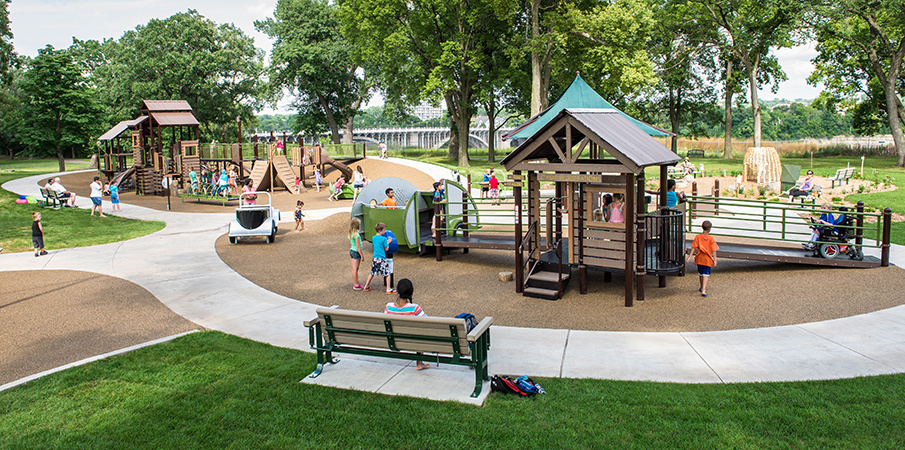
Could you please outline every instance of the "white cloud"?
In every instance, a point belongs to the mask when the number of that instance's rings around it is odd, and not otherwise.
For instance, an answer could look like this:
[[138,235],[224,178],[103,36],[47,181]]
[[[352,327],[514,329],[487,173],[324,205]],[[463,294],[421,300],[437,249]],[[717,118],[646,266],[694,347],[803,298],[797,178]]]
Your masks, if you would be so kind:
[[813,71],[814,67],[811,60],[818,55],[815,46],[815,42],[811,41],[803,45],[791,48],[778,49],[776,55],[788,78],[785,82],[780,83],[778,90],[775,94],[769,89],[759,91],[759,98],[767,100],[774,99],[812,99],[817,97],[823,89],[823,85],[813,86],[807,84],[807,79]]

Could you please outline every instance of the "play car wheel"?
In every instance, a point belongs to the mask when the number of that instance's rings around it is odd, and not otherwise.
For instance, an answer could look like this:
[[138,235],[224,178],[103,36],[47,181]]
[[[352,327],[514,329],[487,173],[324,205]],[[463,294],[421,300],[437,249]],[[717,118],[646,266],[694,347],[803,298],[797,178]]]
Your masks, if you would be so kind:
[[819,252],[821,257],[828,259],[834,259],[840,252],[839,246],[836,244],[821,244],[819,248]]
[[275,230],[272,234],[266,237],[266,243],[269,244],[273,243],[275,239]]
[[229,243],[234,244],[238,243],[237,242],[237,238],[232,236],[230,236],[229,238],[228,236]]
[[464,233],[465,228],[465,224],[460,222],[460,223],[456,224],[451,234],[454,237]]

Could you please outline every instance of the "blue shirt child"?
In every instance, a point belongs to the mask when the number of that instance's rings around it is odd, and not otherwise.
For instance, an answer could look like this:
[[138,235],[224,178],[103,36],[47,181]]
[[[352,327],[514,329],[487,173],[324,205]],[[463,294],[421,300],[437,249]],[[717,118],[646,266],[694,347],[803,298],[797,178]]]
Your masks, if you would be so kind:
[[386,259],[386,250],[388,246],[387,238],[384,236],[376,233],[372,239],[373,249],[373,259]]

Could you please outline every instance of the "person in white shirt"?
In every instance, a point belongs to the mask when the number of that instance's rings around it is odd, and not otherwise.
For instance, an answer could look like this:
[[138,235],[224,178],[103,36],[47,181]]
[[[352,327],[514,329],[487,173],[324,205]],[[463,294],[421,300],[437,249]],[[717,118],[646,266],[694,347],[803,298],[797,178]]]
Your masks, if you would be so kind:
[[105,217],[102,212],[103,186],[101,182],[99,176],[95,176],[93,181],[90,185],[91,192],[90,197],[92,204],[91,216],[94,216],[95,211],[97,211],[100,217]]
[[76,194],[69,191],[62,185],[59,177],[56,177],[52,186],[48,188],[55,190],[60,198],[67,199],[67,202],[70,207],[74,207],[76,199]]

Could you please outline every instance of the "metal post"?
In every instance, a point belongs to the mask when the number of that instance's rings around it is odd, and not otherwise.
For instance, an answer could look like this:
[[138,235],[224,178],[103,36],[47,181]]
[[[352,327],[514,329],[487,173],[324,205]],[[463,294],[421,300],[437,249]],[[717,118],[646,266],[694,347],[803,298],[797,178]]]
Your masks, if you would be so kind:
[[883,225],[881,251],[881,267],[888,267],[889,264],[891,233],[891,218],[892,210],[888,207],[884,209],[882,215]]
[[442,261],[442,251],[441,226],[440,213],[441,209],[439,204],[434,204],[434,218],[435,228],[434,243],[436,254],[436,261]]
[[855,242],[858,249],[862,249],[861,248],[863,241],[863,229],[864,219],[863,215],[864,211],[864,205],[863,201],[858,201],[856,207],[857,214],[855,234],[856,238]]

